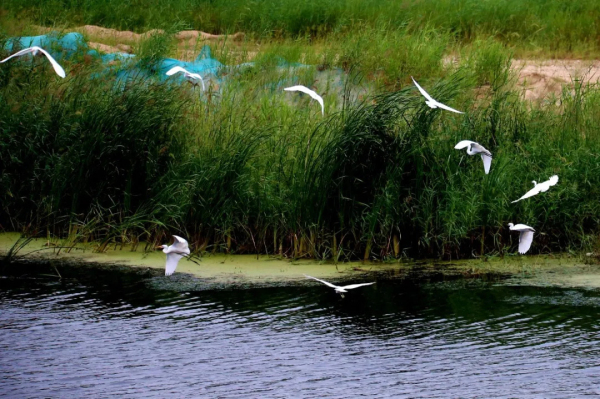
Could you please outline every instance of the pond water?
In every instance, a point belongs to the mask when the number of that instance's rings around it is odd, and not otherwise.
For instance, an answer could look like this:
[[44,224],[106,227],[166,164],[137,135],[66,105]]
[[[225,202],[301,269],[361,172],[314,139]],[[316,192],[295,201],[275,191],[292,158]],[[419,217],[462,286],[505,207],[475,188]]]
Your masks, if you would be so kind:
[[183,397],[214,398],[330,398],[351,397],[388,398],[578,397],[600,396],[600,292],[569,289],[512,287],[479,280],[445,282],[429,280],[378,281],[376,285],[353,290],[342,299],[326,286],[313,286],[191,292],[178,292],[155,289],[157,277],[116,271],[88,269],[83,273],[60,280],[38,276],[0,278],[0,396],[17,398],[36,397],[107,397],[114,396],[148,398]]

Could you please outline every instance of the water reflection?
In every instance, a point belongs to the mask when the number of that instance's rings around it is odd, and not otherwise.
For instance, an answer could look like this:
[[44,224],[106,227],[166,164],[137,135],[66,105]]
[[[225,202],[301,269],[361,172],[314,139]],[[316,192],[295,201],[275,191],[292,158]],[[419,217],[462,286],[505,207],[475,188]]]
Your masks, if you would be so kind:
[[572,397],[600,394],[599,337],[600,296],[595,291],[509,287],[478,281],[428,282],[413,281],[379,283],[350,293],[343,299],[324,286],[193,292],[175,292],[150,289],[151,276],[113,271],[94,271],[62,281],[35,278],[0,278],[0,394],[11,397],[77,397],[81,396],[178,397],[356,397]]

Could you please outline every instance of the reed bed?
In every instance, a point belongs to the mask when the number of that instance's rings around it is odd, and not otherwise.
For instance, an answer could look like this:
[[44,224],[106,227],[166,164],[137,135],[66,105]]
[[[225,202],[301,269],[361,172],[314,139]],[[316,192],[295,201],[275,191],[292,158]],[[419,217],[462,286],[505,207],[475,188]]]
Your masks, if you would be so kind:
[[[262,52],[254,69],[233,73],[224,89],[200,95],[199,91],[145,77],[119,85],[113,76],[98,77],[99,64],[82,56],[66,63],[68,79],[57,80],[42,61],[23,60],[0,67],[0,229],[36,235],[121,243],[164,240],[171,232],[186,236],[197,251],[265,254],[338,260],[407,257],[463,258],[513,252],[518,237],[509,233],[507,222],[531,224],[538,232],[532,252],[588,249],[598,245],[600,209],[600,90],[575,81],[558,96],[534,104],[524,101],[515,90],[510,70],[511,50],[494,40],[478,40],[475,46],[462,48],[459,64],[442,64],[440,57],[448,43],[435,33],[418,33],[398,47],[407,53],[383,59],[376,75],[372,73],[378,46],[361,58],[350,43],[327,67],[282,70],[273,55],[280,53],[305,59],[309,56],[286,42]],[[313,81],[319,69],[343,66],[343,88],[326,90],[326,117],[321,117],[319,106],[302,96],[282,92],[282,83],[294,76],[301,83]],[[485,176],[480,160],[452,147],[463,138],[478,141],[495,154],[490,174]],[[434,97],[468,113],[463,116],[429,109],[410,82],[411,70]],[[153,60],[169,51],[169,41],[155,38],[140,46],[140,57],[150,71]],[[557,173],[560,183],[548,192],[516,204],[510,203],[531,188],[531,180],[543,181]],[[383,41],[395,34],[374,30]],[[212,49],[227,59],[225,48]],[[409,52],[420,54],[409,61]]]

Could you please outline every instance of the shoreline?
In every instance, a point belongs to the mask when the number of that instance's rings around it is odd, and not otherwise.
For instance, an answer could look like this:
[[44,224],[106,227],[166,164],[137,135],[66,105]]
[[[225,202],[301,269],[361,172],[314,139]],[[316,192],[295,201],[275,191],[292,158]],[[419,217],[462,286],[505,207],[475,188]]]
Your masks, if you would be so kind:
[[[109,249],[102,253],[93,251],[97,243],[70,245],[63,239],[61,246],[48,247],[46,239],[37,238],[31,241],[16,254],[14,264],[19,265],[30,263],[47,263],[56,267],[116,267],[143,272],[162,281],[160,285],[164,287],[196,290],[305,285],[320,283],[304,278],[305,274],[339,283],[343,282],[373,279],[424,279],[435,278],[492,279],[504,285],[529,286],[541,286],[596,289],[600,288],[600,265],[589,258],[580,258],[567,255],[509,256],[493,258],[450,261],[423,260],[419,261],[363,262],[359,261],[340,263],[327,262],[308,259],[293,260],[263,255],[229,255],[225,254],[207,255],[193,261],[182,259],[174,275],[168,278],[164,277],[165,256],[161,251],[145,252],[141,244],[135,252],[128,246],[115,249]],[[21,235],[17,233],[0,233],[0,257],[4,257]]]

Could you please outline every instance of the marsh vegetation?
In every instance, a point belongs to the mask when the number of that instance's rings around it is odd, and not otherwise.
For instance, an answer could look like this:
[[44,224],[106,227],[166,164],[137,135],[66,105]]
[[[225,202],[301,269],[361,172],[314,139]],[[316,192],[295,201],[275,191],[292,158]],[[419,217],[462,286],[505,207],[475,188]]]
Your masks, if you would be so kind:
[[378,1],[350,0],[303,1],[283,0],[256,1],[240,0],[217,2],[206,0],[173,0],[168,2],[153,0],[142,2],[111,0],[84,0],[80,1],[60,0],[4,0],[5,17],[28,18],[34,23],[46,26],[75,26],[89,24],[139,32],[152,28],[167,28],[177,22],[189,29],[196,29],[214,33],[233,33],[241,30],[256,39],[277,39],[286,38],[314,40],[342,37],[349,46],[354,35],[369,28],[384,29],[389,34],[406,31],[412,33],[433,32],[449,40],[464,44],[479,39],[492,37],[504,43],[529,51],[543,51],[548,53],[597,52],[600,29],[597,22],[600,17],[600,4],[594,0],[580,0],[575,2],[568,0],[508,0],[504,1],[450,0],[382,0]]
[[[282,1],[252,3],[251,12],[242,12],[247,2],[208,3],[189,1],[155,3],[129,14],[126,2],[5,2],[4,38],[30,29],[17,23],[20,15],[30,23],[74,25],[85,23],[140,30],[179,22],[215,33],[243,30],[250,36],[242,43],[221,42],[212,44],[214,55],[226,64],[253,59],[255,66],[229,75],[227,85],[205,94],[145,77],[116,85],[116,74],[97,77],[100,63],[82,54],[66,61],[67,79],[58,81],[41,63],[17,62],[0,67],[0,229],[42,236],[71,236],[78,240],[122,241],[161,240],[168,232],[183,231],[197,250],[240,253],[262,253],[323,259],[382,259],[399,256],[456,258],[515,252],[507,222],[533,224],[540,233],[531,252],[587,249],[597,244],[600,213],[600,91],[576,79],[559,94],[535,103],[522,100],[509,65],[514,54],[538,51],[593,55],[598,49],[597,19],[600,6],[594,1],[567,2],[469,2],[418,2],[312,2],[290,4]],[[316,104],[284,94],[280,81],[291,77],[309,86],[324,71],[339,71],[343,77],[339,85],[323,86],[325,118]],[[136,55],[150,72],[154,61],[175,51],[170,29],[136,45]],[[480,162],[453,148],[463,138],[479,142],[495,154],[490,174],[484,175]],[[458,116],[429,109],[410,82],[411,74],[439,100],[468,113]],[[516,204],[509,203],[530,188],[532,180],[542,181],[557,173],[562,181],[544,196]],[[315,66],[282,71],[278,57]]]

